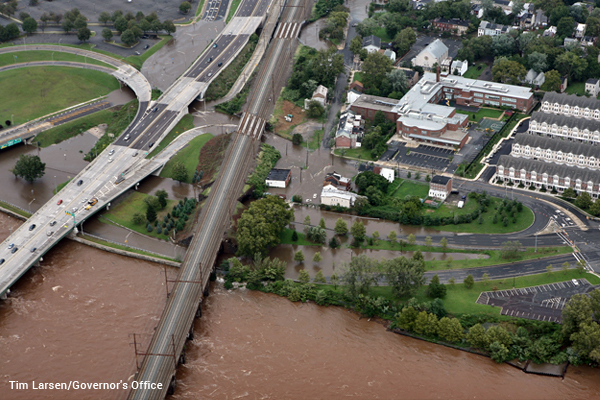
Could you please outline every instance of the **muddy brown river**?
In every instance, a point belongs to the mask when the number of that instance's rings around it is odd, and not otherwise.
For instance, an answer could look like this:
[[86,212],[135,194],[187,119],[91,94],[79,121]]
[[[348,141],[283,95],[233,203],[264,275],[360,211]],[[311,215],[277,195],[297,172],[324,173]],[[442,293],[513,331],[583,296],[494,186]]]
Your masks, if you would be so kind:
[[[204,316],[195,323],[196,338],[188,344],[187,363],[178,371],[179,389],[171,399],[375,399],[468,398],[491,399],[592,399],[600,397],[600,377],[598,371],[590,368],[570,368],[564,380],[526,374],[508,365],[498,365],[488,359],[390,333],[382,326],[340,308],[294,303],[277,296],[242,290],[228,292],[216,283],[204,305]],[[31,382],[67,382],[74,380],[87,383],[128,381],[136,370],[132,333],[148,341],[165,303],[163,270],[160,266],[103,252],[66,240],[47,254],[40,266],[27,273],[15,286],[9,300],[0,302],[0,398],[12,400],[47,399],[126,399],[126,390],[90,390],[82,391],[32,390]],[[20,222],[0,213],[0,241]],[[30,390],[10,389],[10,380],[30,384]]]

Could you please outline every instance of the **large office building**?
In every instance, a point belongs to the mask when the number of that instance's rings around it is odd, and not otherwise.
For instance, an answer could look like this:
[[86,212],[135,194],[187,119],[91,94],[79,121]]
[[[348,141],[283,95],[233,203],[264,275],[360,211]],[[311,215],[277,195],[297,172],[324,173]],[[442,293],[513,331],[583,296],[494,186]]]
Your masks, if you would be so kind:
[[454,107],[449,106],[449,101],[454,101],[458,104],[475,107],[489,106],[506,106],[525,112],[529,111],[533,104],[533,94],[530,88],[470,79],[453,75],[441,77],[439,73],[425,73],[419,82],[409,90],[403,98],[398,100],[368,95],[363,95],[352,104],[351,110],[368,119],[372,119],[377,111],[382,111],[390,121],[394,121],[397,126],[397,134],[406,139],[443,146],[462,148],[468,139],[468,132],[466,128],[468,121],[468,115],[457,113]]

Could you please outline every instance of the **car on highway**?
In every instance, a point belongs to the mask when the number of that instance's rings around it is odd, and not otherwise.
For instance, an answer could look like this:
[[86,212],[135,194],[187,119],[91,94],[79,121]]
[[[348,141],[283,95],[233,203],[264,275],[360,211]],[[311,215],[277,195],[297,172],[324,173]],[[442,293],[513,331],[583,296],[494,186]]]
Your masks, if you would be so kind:
[[109,156],[112,156],[114,154],[115,150],[113,149],[111,149],[109,153]]
[[219,46],[216,44],[217,43],[213,44],[213,48],[217,48]]
[[57,221],[52,221],[49,225],[49,226],[53,226],[56,225]]
[[16,253],[18,251],[18,247],[13,247],[11,251],[12,254]]
[[93,207],[91,205],[87,205],[85,208],[85,210],[89,210]]
[[81,186],[83,184],[83,180],[79,180],[77,183],[77,186]]
[[108,162],[111,163],[112,163],[113,159],[114,158],[110,157],[109,158]]
[[78,209],[78,207],[74,207],[72,210],[72,212],[76,212]]
[[158,111],[158,107],[155,107],[153,110],[153,112],[157,112]]
[[32,253],[36,251],[38,249],[35,247],[34,246],[31,250]]
[[212,73],[208,73],[207,76],[207,77],[211,77],[212,75]]
[[128,141],[130,137],[128,133],[124,138],[125,141]]
[[89,205],[94,206],[98,202],[97,198],[92,198],[88,203]]
[[14,243],[10,243],[12,244],[9,244],[8,249],[11,249],[15,246]]
[[50,230],[46,232],[47,236],[49,236],[53,235],[54,231],[50,231]]
[[29,228],[29,231],[31,231],[35,229],[36,228],[36,224],[32,224]]
[[155,142],[151,142],[148,147],[151,148],[152,148]]
[[2,265],[5,261],[5,259],[3,258],[1,259],[0,260],[0,265]]
[[221,62],[220,62],[218,63],[218,67],[220,67],[224,64]]
[[138,152],[135,152],[132,156],[132,157],[136,157],[138,154]]
[[212,62],[213,58],[211,57],[210,57],[207,62],[208,63]]
[[63,201],[61,198],[59,201],[58,199],[57,205],[61,205]]

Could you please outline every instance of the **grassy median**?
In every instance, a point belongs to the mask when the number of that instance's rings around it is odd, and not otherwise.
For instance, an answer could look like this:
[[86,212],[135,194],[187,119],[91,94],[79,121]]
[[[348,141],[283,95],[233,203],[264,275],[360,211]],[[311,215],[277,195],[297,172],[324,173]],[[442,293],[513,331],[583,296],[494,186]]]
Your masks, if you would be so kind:
[[23,63],[39,61],[63,61],[84,63],[103,66],[112,69],[117,69],[113,66],[91,58],[69,53],[65,53],[58,51],[32,50],[30,51],[21,51],[13,53],[6,53],[0,54],[0,67],[3,66],[19,63]]
[[191,140],[186,147],[182,149],[173,157],[167,162],[160,174],[161,177],[172,178],[173,166],[178,162],[182,162],[188,172],[188,178],[187,182],[190,183],[199,162],[199,155],[202,148],[213,136],[211,133],[205,133]]
[[180,135],[186,131],[194,128],[193,121],[193,115],[187,113],[176,125],[154,149],[146,158],[152,158],[165,148],[174,140]]

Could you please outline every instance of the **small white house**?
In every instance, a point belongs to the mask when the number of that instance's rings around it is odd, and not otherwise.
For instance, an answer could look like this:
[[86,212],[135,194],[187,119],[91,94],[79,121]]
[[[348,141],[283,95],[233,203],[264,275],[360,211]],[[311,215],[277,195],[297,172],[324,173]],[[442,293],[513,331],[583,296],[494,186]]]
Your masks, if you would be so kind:
[[589,93],[592,97],[596,98],[600,92],[600,88],[599,81],[600,80],[591,78],[586,81],[585,86],[585,91]]
[[396,52],[392,50],[388,49],[384,51],[384,55],[390,59],[393,63],[396,61]]
[[534,85],[538,87],[544,84],[545,80],[545,75],[543,72],[539,72],[539,73],[532,69],[530,69],[527,74],[523,80],[523,82],[524,82],[530,85]]
[[468,61],[466,60],[464,61],[456,60],[452,62],[451,67],[451,73],[455,76],[458,72],[458,75],[462,76],[467,72],[468,68]]
[[364,38],[363,39],[362,48],[366,50],[367,50],[368,53],[371,53],[379,51],[381,47],[381,39],[376,36],[372,35]]
[[354,204],[357,198],[362,197],[354,193],[347,191],[343,191],[336,188],[332,185],[327,185],[323,187],[321,195],[321,203],[325,205],[336,206],[340,206],[348,208],[351,208]]
[[585,33],[586,27],[587,26],[586,24],[578,23],[576,28],[575,29],[575,37],[578,38],[583,38]]
[[291,179],[291,169],[281,169],[273,168],[269,173],[266,179],[266,183],[267,187],[286,188],[289,183]]
[[382,168],[380,172],[380,175],[387,179],[391,184],[394,181],[395,177],[395,173],[393,169],[387,168]]
[[314,101],[312,100],[319,102],[324,108],[327,101],[328,90],[325,86],[321,85],[318,85],[318,86],[313,93],[311,99],[305,99],[304,104],[304,108],[308,110],[308,105],[310,101]]

